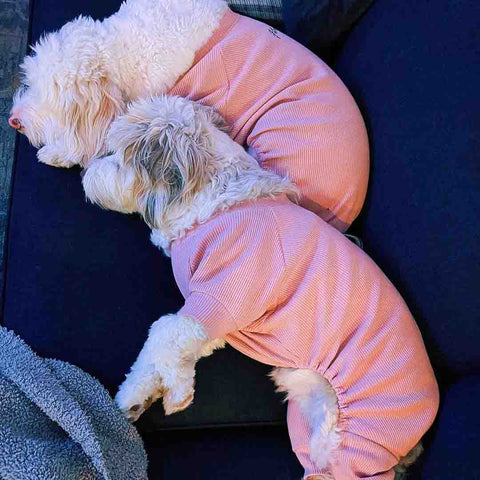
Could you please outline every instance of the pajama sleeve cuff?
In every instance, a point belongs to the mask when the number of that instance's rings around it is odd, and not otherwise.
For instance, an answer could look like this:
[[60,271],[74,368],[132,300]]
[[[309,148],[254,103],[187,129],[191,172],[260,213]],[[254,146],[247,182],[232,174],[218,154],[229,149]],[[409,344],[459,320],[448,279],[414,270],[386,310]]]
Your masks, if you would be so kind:
[[184,315],[193,318],[197,321],[202,324],[206,331],[209,338],[212,339],[220,338],[229,333],[238,330],[236,323],[232,316],[224,306],[214,297],[210,295],[198,292],[192,292],[186,299],[184,305],[177,314]]

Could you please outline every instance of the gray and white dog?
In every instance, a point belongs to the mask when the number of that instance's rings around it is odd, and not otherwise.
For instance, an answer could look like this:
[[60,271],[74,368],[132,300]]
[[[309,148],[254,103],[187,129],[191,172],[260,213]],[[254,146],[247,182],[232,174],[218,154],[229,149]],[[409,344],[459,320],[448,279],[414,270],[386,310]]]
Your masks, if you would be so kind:
[[[315,215],[293,204],[298,198],[298,191],[290,181],[260,167],[258,162],[228,136],[224,121],[213,109],[182,98],[162,96],[136,101],[130,105],[128,111],[113,122],[107,137],[107,147],[113,154],[90,160],[82,179],[87,199],[103,207],[125,213],[139,213],[151,228],[151,241],[172,258],[177,280],[187,271],[204,285],[215,285],[213,293],[179,286],[186,297],[186,305],[176,314],[163,316],[152,325],[148,338],[116,397],[116,402],[129,418],[135,420],[155,401],[161,397],[167,415],[185,408],[193,401],[196,361],[224,345],[223,337],[243,352],[274,366],[272,377],[280,390],[287,393],[290,411],[298,409],[297,414],[289,416],[289,429],[302,429],[308,457],[294,449],[304,465],[307,479],[333,479],[356,478],[353,465],[361,463],[378,472],[392,471],[411,463],[421,451],[418,441],[434,419],[438,405],[438,390],[418,329],[399,294],[369,258],[342,235]],[[358,459],[354,449],[335,460],[335,455],[351,433],[342,431],[342,405],[359,401],[348,397],[365,388],[370,389],[361,414],[370,419],[358,418],[358,425],[368,425],[372,419],[388,419],[387,439],[362,437],[363,431],[354,432],[369,455]],[[290,293],[285,305],[301,296],[306,284],[313,284],[312,295],[299,302],[294,318],[291,312],[281,321],[295,326],[295,332],[274,341],[278,332],[270,322],[282,305],[276,299],[287,283]],[[298,361],[299,347],[323,358],[344,358],[342,378],[354,383],[347,390],[319,367],[311,368]],[[177,245],[196,234],[202,246],[197,253],[190,251],[179,254]],[[296,275],[291,274],[304,260],[314,275],[296,285]],[[360,344],[370,337],[383,339],[382,349],[361,351]],[[239,311],[237,293],[247,296],[239,301],[249,309],[240,311],[245,318],[234,318],[229,311]],[[326,337],[330,332],[332,340],[321,348],[312,339]],[[387,373],[395,362],[403,366],[393,378]],[[271,268],[282,260],[289,259],[290,268]],[[385,394],[395,397],[401,392],[397,403],[384,402]],[[321,309],[325,302],[336,302],[338,309]],[[272,287],[281,270],[287,272],[276,288]],[[221,260],[231,256],[233,250],[240,256],[234,262]],[[262,294],[270,306],[259,311]],[[301,414],[309,426],[305,431],[304,421],[291,420]],[[206,311],[210,315],[207,322],[198,320]],[[221,329],[230,316],[230,330]],[[255,243],[259,246],[255,255],[249,255]],[[248,329],[235,329],[243,321]],[[191,297],[197,309],[192,315]],[[381,378],[382,390],[374,389]],[[274,204],[280,221],[271,211]],[[242,282],[251,285],[247,293]],[[303,307],[313,302],[310,310]],[[329,278],[344,279],[340,283]]]

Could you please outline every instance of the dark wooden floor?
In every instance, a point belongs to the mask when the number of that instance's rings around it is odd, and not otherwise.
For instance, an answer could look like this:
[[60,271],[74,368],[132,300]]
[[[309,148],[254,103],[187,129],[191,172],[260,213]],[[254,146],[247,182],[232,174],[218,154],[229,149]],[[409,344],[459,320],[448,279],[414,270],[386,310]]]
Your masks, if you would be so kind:
[[18,66],[26,52],[27,44],[28,26],[29,0],[0,0],[0,283],[0,296],[3,292],[4,246],[10,193],[16,134],[7,124],[8,116],[14,91],[17,83],[18,71]]

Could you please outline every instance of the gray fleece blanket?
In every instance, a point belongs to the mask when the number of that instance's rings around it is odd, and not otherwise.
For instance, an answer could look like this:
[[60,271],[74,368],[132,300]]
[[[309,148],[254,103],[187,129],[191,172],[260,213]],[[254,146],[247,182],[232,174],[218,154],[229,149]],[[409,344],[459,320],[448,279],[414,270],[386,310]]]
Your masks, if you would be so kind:
[[5,480],[147,480],[147,459],[141,439],[133,426],[129,424],[102,385],[89,375],[73,365],[61,361],[39,358],[17,335],[0,326],[0,479]]

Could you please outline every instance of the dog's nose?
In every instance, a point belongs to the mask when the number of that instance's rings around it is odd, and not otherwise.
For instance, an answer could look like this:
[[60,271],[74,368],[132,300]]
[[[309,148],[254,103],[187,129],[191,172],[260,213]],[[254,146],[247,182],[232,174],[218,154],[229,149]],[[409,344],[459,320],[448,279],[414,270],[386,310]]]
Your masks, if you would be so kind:
[[11,116],[8,121],[9,125],[16,130],[18,130],[22,128],[22,125],[19,119],[13,116]]

